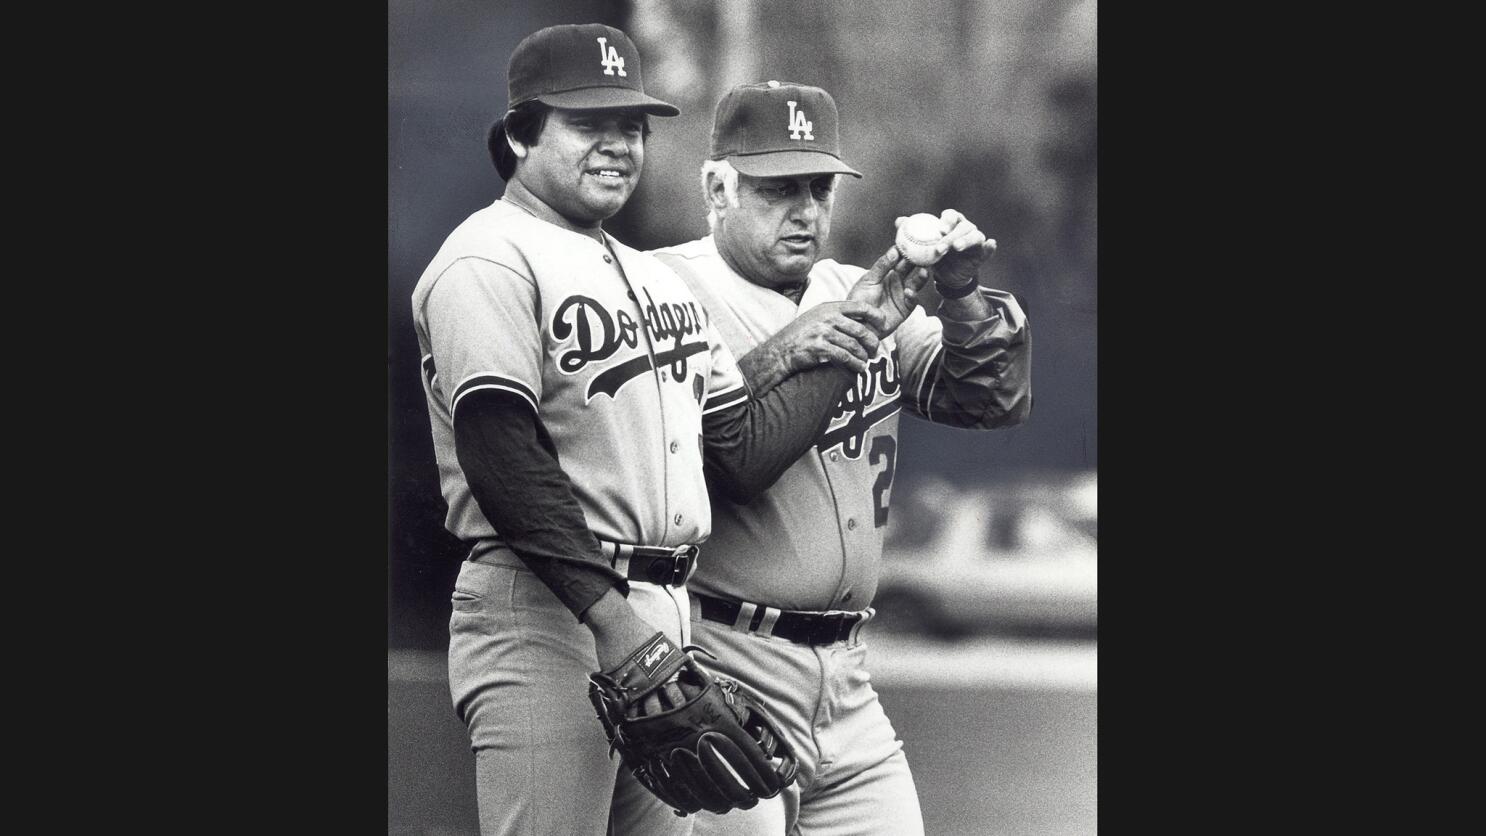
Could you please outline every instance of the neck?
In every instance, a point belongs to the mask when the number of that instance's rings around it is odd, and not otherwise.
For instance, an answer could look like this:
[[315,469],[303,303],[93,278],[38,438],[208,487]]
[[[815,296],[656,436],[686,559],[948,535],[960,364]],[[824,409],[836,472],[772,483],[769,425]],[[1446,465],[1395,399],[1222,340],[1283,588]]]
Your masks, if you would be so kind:
[[808,278],[796,284],[776,286],[772,289],[789,299],[795,304],[798,305],[809,283]]
[[528,188],[518,178],[509,181],[501,199],[527,212],[537,218],[568,230],[588,236],[601,243],[605,241],[601,226],[601,221],[593,221],[585,224],[577,222],[562,214]]

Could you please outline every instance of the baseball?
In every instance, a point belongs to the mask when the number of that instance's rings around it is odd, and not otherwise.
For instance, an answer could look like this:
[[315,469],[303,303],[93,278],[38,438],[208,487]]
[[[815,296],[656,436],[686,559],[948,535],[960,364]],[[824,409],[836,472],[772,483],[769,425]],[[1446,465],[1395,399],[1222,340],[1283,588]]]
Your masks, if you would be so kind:
[[917,213],[907,218],[898,229],[896,240],[896,246],[902,256],[917,266],[926,267],[935,263],[941,256],[933,250],[942,237],[939,218],[927,213]]

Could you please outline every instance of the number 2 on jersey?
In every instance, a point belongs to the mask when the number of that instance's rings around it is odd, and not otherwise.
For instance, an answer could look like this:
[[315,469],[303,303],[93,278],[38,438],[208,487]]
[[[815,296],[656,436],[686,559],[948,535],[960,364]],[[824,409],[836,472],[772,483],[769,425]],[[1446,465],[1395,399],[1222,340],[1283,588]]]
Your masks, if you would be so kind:
[[884,495],[891,487],[895,471],[895,463],[896,443],[894,437],[887,435],[878,435],[873,439],[869,452],[869,462],[874,467],[878,465],[880,459],[886,459],[886,466],[873,483],[874,508],[874,527],[880,528],[886,525],[889,509]]

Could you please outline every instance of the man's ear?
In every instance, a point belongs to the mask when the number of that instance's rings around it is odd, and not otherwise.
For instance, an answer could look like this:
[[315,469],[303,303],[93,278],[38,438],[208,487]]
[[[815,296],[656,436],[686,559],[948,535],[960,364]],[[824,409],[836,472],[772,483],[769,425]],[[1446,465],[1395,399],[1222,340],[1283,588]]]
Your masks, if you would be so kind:
[[528,146],[514,139],[507,133],[503,137],[517,159],[525,159],[529,152]]
[[721,176],[714,172],[707,174],[705,196],[709,207],[720,219],[724,217],[729,206],[726,195],[726,190]]

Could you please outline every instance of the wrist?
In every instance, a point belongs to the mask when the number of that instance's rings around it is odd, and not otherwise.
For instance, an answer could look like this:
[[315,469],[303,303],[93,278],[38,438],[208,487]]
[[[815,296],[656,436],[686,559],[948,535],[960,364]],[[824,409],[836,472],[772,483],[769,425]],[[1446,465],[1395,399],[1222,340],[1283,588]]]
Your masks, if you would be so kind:
[[973,277],[962,285],[952,285],[944,282],[936,275],[935,280],[935,287],[941,297],[945,299],[959,299],[970,295],[978,289],[978,281]]

